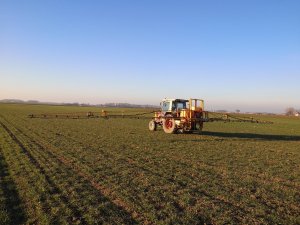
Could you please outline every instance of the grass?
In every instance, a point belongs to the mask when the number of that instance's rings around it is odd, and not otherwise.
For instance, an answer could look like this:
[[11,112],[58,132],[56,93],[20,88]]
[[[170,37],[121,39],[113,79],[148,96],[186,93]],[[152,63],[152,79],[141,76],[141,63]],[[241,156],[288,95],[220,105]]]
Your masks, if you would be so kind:
[[[162,131],[152,132],[148,131],[148,120],[119,118],[111,119],[29,119],[27,114],[102,111],[98,108],[1,104],[0,109],[0,221],[5,224],[169,224],[300,224],[300,119],[277,116],[260,116],[256,118],[275,122],[271,124],[237,123],[214,122],[205,124],[203,134],[186,134],[174,135],[166,134]],[[122,109],[131,113],[141,112],[141,109]]]

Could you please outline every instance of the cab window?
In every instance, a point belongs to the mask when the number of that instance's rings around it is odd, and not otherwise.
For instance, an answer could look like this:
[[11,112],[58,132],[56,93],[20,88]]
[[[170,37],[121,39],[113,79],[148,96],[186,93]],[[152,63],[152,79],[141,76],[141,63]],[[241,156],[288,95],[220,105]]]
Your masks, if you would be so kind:
[[178,102],[177,105],[177,109],[181,110],[182,109],[186,109],[186,103],[184,102]]
[[163,102],[162,105],[162,111],[169,111],[170,103],[171,102]]

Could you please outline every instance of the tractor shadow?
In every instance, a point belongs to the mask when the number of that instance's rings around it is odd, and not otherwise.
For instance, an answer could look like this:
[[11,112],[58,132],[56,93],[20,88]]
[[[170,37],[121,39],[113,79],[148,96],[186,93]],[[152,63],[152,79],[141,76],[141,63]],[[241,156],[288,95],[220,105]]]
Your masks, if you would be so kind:
[[300,136],[284,135],[278,135],[264,134],[246,133],[230,133],[218,132],[208,131],[204,131],[199,135],[206,136],[210,136],[224,138],[232,138],[251,139],[261,140],[278,141],[300,141]]

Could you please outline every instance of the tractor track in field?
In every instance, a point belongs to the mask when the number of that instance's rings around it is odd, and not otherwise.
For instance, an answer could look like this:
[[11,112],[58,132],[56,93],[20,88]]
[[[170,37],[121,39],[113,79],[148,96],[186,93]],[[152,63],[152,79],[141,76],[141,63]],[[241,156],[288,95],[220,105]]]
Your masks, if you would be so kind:
[[[204,190],[194,190],[193,194],[194,193],[198,193],[201,196],[203,196],[211,200],[212,202],[222,204],[232,209],[229,210],[235,210],[233,209],[240,211],[242,214],[246,215],[251,213],[251,209],[248,209],[239,205],[239,204],[231,202],[222,196],[214,196],[212,195],[208,192]],[[119,162],[124,162],[129,163],[140,170],[145,171],[145,172],[164,179],[168,182],[171,183],[175,183],[180,187],[185,189],[185,185],[182,186],[181,182],[177,182],[176,180],[165,177],[162,174],[156,173],[146,168],[140,166],[136,164],[134,159],[117,159],[122,161]],[[275,209],[280,207],[284,207],[284,203],[274,202],[259,196],[257,196],[257,201],[258,201],[268,209],[265,210],[271,209]],[[77,142],[85,147],[87,146],[73,139],[68,136],[63,136],[68,139]],[[108,154],[107,152],[101,151],[105,155],[110,158],[114,158],[113,154]],[[178,208],[179,212],[181,211],[180,207],[176,207],[180,204],[174,202],[174,207]],[[195,177],[190,177],[192,176],[186,174],[186,176],[190,178],[189,179],[193,180]],[[294,206],[295,211],[297,211],[298,206]],[[184,162],[183,165],[187,166]],[[182,162],[178,162],[181,163],[182,165]],[[31,132],[33,132],[32,129]]]
[[[73,164],[72,160],[67,159],[64,157],[56,155],[52,153],[55,158],[59,157],[62,162],[70,166],[77,171],[80,176],[88,178],[93,186],[98,190],[101,190],[108,195],[111,195],[111,190],[104,188],[100,185],[93,179],[91,179],[91,175],[85,173],[77,166]],[[250,213],[250,211],[239,206],[227,200],[222,198],[222,196],[213,196],[207,192],[203,190],[197,190],[199,194],[206,197],[210,199],[214,202],[218,202],[240,211],[244,214]],[[174,179],[166,177],[162,177],[162,174],[154,172],[146,168],[140,166],[136,164],[136,160],[131,158],[125,159],[120,158],[119,161],[121,162],[125,162],[129,163],[133,166],[145,172],[164,179],[170,183],[176,183],[182,188],[184,188],[181,183],[176,182]],[[284,204],[278,206],[278,202],[274,205],[270,203],[267,199],[259,198],[257,200],[268,208],[276,208],[280,206],[284,206]],[[37,143],[42,148],[46,150],[56,148],[48,143],[43,142],[46,148]],[[115,158],[113,154],[110,154],[102,150],[101,152],[110,158]],[[71,137],[63,135],[65,138],[74,141]],[[126,203],[123,203],[118,201],[120,205],[125,205],[125,207],[128,207]],[[75,140],[78,143],[84,147],[88,147],[80,142]],[[29,139],[33,139],[25,134],[22,134],[27,136]],[[186,163],[180,162],[180,163],[186,166]],[[195,178],[187,175],[187,176],[191,179]],[[296,211],[299,207],[294,208]],[[36,135],[39,136],[38,133],[35,132]],[[31,132],[35,131],[29,129]],[[137,215],[136,213],[133,214]]]
[[[88,179],[95,188],[106,195],[112,195],[112,191],[110,189],[104,188],[89,175],[81,171],[79,167],[73,165],[72,161],[69,160],[62,156],[58,156],[54,154],[48,149],[53,149],[53,145],[46,144],[48,148],[44,148],[40,143],[38,143],[32,138],[27,135],[22,131],[18,128],[14,126],[16,130],[21,133],[41,148],[46,151],[48,151],[51,156],[57,158],[62,162],[67,165],[76,170],[77,173],[82,177],[84,177]],[[138,169],[151,174],[157,177],[159,177],[163,178],[170,183],[177,183],[181,188],[185,188],[185,185],[183,185],[179,182],[177,182],[174,180],[163,177],[162,176],[161,174],[157,173],[132,163],[125,159],[118,159],[123,163],[130,163],[131,166],[133,166]],[[218,199],[214,197],[206,192],[197,190],[198,194],[200,194],[214,201],[214,202],[218,202],[222,204],[227,206],[236,208],[237,210],[241,210],[244,214],[249,213],[242,209],[238,206],[235,206],[234,203],[228,202],[222,199]],[[118,199],[115,203],[119,204],[128,208],[127,204],[123,202]],[[182,210],[179,205],[181,204],[175,202],[174,205],[180,213],[181,209]],[[113,155],[103,151],[102,153],[109,157],[109,158],[113,158]],[[133,215],[138,215],[139,217],[141,216],[137,213],[135,211]],[[144,224],[150,223],[146,219]],[[57,153],[57,150],[53,150],[56,151]],[[7,120],[6,121],[9,123]]]
[[[136,224],[138,220],[144,224],[151,224],[148,219],[141,214],[137,212],[133,209],[125,202],[116,196],[113,191],[99,184],[92,176],[85,173],[71,161],[64,157],[55,154],[49,150],[55,148],[46,143],[42,143],[47,146],[47,148],[42,145],[15,126],[13,127],[24,136],[26,137],[33,143],[41,149],[45,151],[54,158],[55,158],[61,163],[65,166],[71,169],[81,178],[85,180],[97,191],[102,195],[115,204],[118,209],[125,212],[125,214],[129,213],[131,215],[132,219],[128,221],[131,224]],[[19,146],[29,159],[41,172],[45,177],[45,178],[49,184],[55,186],[46,172],[38,162],[18,139],[7,127],[7,126],[0,121],[0,123],[8,133],[11,137]],[[64,201],[68,202],[67,196],[64,196]],[[80,214],[79,210],[75,208],[76,214]],[[56,153],[58,150],[54,149]],[[5,119],[8,123],[10,122]],[[69,209],[73,210],[72,208]]]
[[[193,189],[193,193],[196,193],[201,196],[210,199],[212,202],[221,204],[225,206],[225,205],[230,208],[229,209],[234,211],[238,210],[241,213],[245,215],[246,215],[252,212],[237,204],[230,201],[229,201],[221,196],[214,196],[208,192],[204,190]],[[171,178],[165,177],[161,174],[160,173],[156,173],[146,168],[140,166],[135,163],[135,160],[131,159],[125,160],[127,159],[117,159],[122,163],[128,163],[136,168],[149,174],[151,174],[157,177],[163,178],[165,180],[170,183],[175,184],[182,189],[186,188],[186,185],[182,184],[182,183]],[[82,176],[86,177],[87,175],[80,170],[79,167],[74,167],[73,163],[64,157],[62,157],[61,160],[66,163],[70,165]],[[94,186],[98,189],[102,187],[100,185],[91,178],[90,178],[93,186]],[[175,202],[174,201],[174,206],[178,211],[178,212],[182,211],[182,208],[181,208],[179,203]],[[52,145],[47,144],[47,149],[40,145],[39,143],[34,143],[36,144],[47,151],[49,151],[48,149],[53,149]],[[115,158],[113,155],[108,153],[104,151],[100,151],[107,157],[111,158]],[[78,141],[74,140],[68,136],[63,136],[66,138],[76,142],[84,146],[86,146],[85,145]],[[103,190],[104,194],[110,195],[112,191],[105,189],[107,190]],[[33,139],[22,132],[24,131],[19,130],[19,132],[23,133],[23,135],[26,135],[29,139]],[[240,218],[233,218],[237,223],[239,219]],[[58,157],[51,152],[50,152],[53,155],[51,156]],[[193,177],[188,176],[192,181]],[[30,130],[30,131],[35,133],[34,131]],[[209,223],[211,222],[207,221],[205,221]],[[37,132],[36,135],[38,135]],[[90,177],[90,175],[87,176]]]
[[[27,156],[30,161],[40,172],[44,177],[46,181],[52,188],[53,189],[48,191],[50,195],[55,194],[60,194],[60,197],[63,203],[67,205],[69,209],[73,212],[75,217],[80,219],[80,220],[83,224],[87,223],[83,217],[82,216],[80,211],[77,207],[72,205],[69,201],[67,196],[62,194],[64,193],[59,189],[48,175],[44,168],[41,165],[34,157],[30,152],[16,136],[5,124],[0,121],[1,126],[2,126],[14,142],[19,146],[23,153]],[[68,222],[72,222],[71,220]]]

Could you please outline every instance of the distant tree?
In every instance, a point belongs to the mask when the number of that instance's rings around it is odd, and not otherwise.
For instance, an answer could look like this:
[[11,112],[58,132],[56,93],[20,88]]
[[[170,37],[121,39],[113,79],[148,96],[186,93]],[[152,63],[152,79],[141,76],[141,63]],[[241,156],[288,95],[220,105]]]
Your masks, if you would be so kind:
[[240,113],[240,110],[238,109],[237,108],[236,113]]
[[296,110],[292,107],[288,107],[285,112],[286,112],[287,117],[288,116],[291,116],[295,114],[296,112]]

